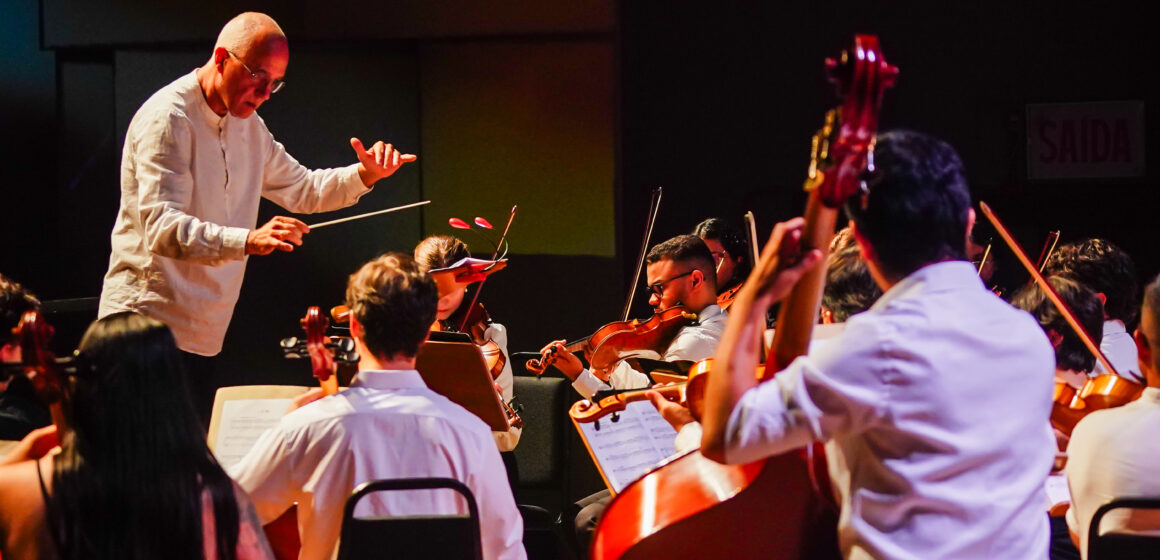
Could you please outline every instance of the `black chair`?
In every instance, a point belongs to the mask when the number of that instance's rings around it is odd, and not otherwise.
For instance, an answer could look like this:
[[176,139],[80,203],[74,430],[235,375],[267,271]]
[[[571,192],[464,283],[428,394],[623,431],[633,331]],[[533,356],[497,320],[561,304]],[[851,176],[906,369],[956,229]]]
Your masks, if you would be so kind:
[[[479,511],[471,490],[458,480],[443,478],[410,479],[378,480],[365,483],[357,488],[346,502],[337,559],[342,560],[356,560],[386,558],[399,558],[482,559]],[[407,516],[356,518],[354,514],[356,505],[363,497],[374,492],[425,489],[449,489],[460,493],[468,505],[468,515]]]
[[1123,560],[1146,559],[1153,560],[1160,557],[1160,536],[1143,535],[1124,533],[1110,533],[1100,534],[1100,522],[1108,512],[1118,509],[1135,509],[1160,510],[1160,498],[1118,498],[1101,505],[1093,515],[1089,528],[1087,560]]

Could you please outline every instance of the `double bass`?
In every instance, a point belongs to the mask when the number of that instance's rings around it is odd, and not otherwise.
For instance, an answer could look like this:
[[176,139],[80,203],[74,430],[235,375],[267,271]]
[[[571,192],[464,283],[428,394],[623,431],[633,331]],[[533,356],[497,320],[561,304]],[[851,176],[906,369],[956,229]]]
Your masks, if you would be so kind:
[[[836,519],[815,483],[810,458],[801,449],[743,465],[722,465],[706,458],[697,450],[676,457],[626,487],[607,507],[594,536],[591,553],[594,560],[669,557],[677,550],[685,557],[772,558],[779,559],[836,557]],[[874,36],[858,35],[851,50],[843,52],[841,59],[826,61],[831,80],[837,84],[843,105],[827,114],[826,124],[813,141],[813,157],[806,185],[809,195],[802,242],[803,250],[817,249],[824,253],[835,230],[838,208],[863,188],[862,177],[870,162],[882,93],[896,81],[897,69],[887,64]],[[766,372],[776,372],[807,350],[820,299],[826,271],[819,266],[802,278],[782,306],[773,348],[766,360]],[[721,539],[722,534],[743,525],[752,525],[760,519],[760,530],[749,531],[744,538]]]

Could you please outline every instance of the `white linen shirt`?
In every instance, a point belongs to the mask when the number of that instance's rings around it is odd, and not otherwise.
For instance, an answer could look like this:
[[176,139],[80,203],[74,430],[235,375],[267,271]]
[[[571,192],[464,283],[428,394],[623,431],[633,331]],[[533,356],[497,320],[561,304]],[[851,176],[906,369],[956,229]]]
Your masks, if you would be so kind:
[[[687,360],[698,361],[713,357],[724,330],[728,314],[715,303],[701,310],[696,323],[683,327],[667,348],[661,359],[665,361]],[[590,398],[600,391],[614,389],[635,389],[648,387],[650,383],[647,375],[634,369],[622,360],[614,368],[610,374],[609,384],[602,381],[585,367],[571,385],[585,398]]]
[[726,459],[731,463],[748,462],[825,440],[829,470],[840,505],[839,542],[845,558],[940,559],[1026,559],[1047,557],[1049,529],[1043,487],[1054,457],[1054,441],[1044,423],[1050,413],[1054,366],[1053,349],[1034,319],[988,292],[969,263],[954,261],[925,266],[895,285],[867,311],[849,318],[843,333],[743,395],[727,423]]
[[[1160,457],[1160,389],[1147,387],[1138,399],[1121,407],[1095,411],[1086,416],[1076,425],[1068,445],[1068,460],[1066,472],[1071,498],[1071,506],[1066,515],[1069,529],[1079,535],[1083,558],[1087,557],[1088,535],[1091,520],[1097,508],[1113,498],[1138,497],[1160,497],[1160,477],[1156,475]],[[1160,512],[1141,510],[1114,510],[1106,515],[1101,524],[1101,534],[1111,531],[1160,535]]]
[[111,255],[101,294],[99,317],[132,309],[169,325],[181,350],[207,356],[219,354],[240,290],[246,262],[244,252],[248,231],[256,227],[260,197],[265,197],[292,212],[309,213],[332,210],[353,204],[370,189],[363,185],[356,166],[311,171],[295,161],[273,137],[257,114],[244,118],[216,115],[206,102],[194,70],[153,94],[138,110],[130,123],[122,155],[120,208],[111,234]]
[[[487,424],[468,411],[428,388],[416,370],[360,371],[348,389],[295,410],[282,418],[278,425],[263,434],[247,455],[228,472],[249,495],[263,524],[270,523],[297,501],[299,530],[303,538],[300,560],[331,559],[337,552],[345,501],[357,486],[365,482],[382,479],[444,477],[459,480],[470,488],[478,504],[483,555],[487,559],[524,559],[522,519],[516,506],[504,467]],[[467,513],[466,506],[451,490],[382,492],[360,503],[358,515],[391,516]]]
[[[1137,348],[1133,336],[1127,332],[1125,324],[1117,319],[1111,319],[1104,322],[1103,327],[1103,335],[1100,342],[1100,348],[1120,376],[1141,384],[1145,383],[1144,377],[1140,370],[1137,355]],[[1092,376],[1097,376],[1106,372],[1101,363],[1097,360],[1092,371]]]

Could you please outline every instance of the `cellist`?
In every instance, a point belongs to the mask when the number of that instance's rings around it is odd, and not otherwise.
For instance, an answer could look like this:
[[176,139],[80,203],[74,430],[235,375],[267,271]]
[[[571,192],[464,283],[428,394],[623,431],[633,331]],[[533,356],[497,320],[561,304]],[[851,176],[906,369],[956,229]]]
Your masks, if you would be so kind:
[[849,319],[844,332],[818,350],[795,360],[760,386],[753,372],[759,356],[751,342],[770,305],[788,294],[806,266],[817,264],[818,251],[801,254],[795,248],[805,222],[796,220],[777,226],[761,259],[735,303],[707,385],[702,454],[719,462],[741,463],[781,453],[818,441],[827,442],[827,463],[841,509],[838,530],[840,549],[845,558],[1046,558],[1048,534],[1043,483],[1052,465],[1054,443],[1042,420],[1049,414],[1054,363],[1049,342],[1032,319],[987,291],[966,259],[965,244],[974,216],[961,161],[950,145],[915,132],[894,132],[878,135],[867,191],[846,203],[853,233],[875,281],[886,292],[870,309]]
[[[667,361],[681,360],[698,361],[713,356],[724,329],[726,314],[717,304],[715,263],[708,247],[696,235],[680,235],[652,247],[645,259],[649,304],[658,312],[680,305],[698,317],[696,323],[682,327],[665,349],[661,349],[662,358]],[[611,389],[634,389],[647,387],[651,384],[648,376],[633,369],[624,361],[617,363],[610,372],[600,372],[600,377],[585,367],[577,357],[565,349],[563,339],[547,344],[541,351],[547,358],[546,363],[554,365],[573,382],[573,387],[587,399],[599,391]]]

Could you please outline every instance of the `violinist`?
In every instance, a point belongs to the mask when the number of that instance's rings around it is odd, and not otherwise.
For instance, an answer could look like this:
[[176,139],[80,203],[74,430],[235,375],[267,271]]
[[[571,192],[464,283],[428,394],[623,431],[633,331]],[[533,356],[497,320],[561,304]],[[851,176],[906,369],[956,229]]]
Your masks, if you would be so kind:
[[[646,274],[650,305],[659,312],[681,305],[689,312],[697,315],[697,323],[682,327],[674,339],[661,351],[663,360],[670,361],[683,360],[698,361],[712,356],[723,331],[727,314],[717,305],[716,276],[714,259],[705,243],[695,235],[681,235],[654,246],[646,256]],[[546,364],[555,366],[573,382],[573,387],[587,399],[599,391],[613,389],[636,389],[651,385],[649,376],[635,370],[623,361],[619,362],[608,372],[594,372],[584,367],[579,359],[565,349],[563,340],[557,340],[544,347],[540,352],[547,356]]]
[[[1160,497],[1160,477],[1156,477],[1156,465],[1160,463],[1160,440],[1155,436],[1160,429],[1160,276],[1146,287],[1139,326],[1135,334],[1140,370],[1145,376],[1147,386],[1140,398],[1124,406],[1091,412],[1077,424],[1069,444],[1066,472],[1072,503],[1065,517],[1072,539],[1087,558],[1088,526],[1097,507],[1116,497]],[[1135,510],[1129,516],[1112,514],[1105,517],[1101,525],[1104,532],[1142,532],[1160,535],[1160,518],[1155,511]]]
[[[463,241],[449,235],[434,235],[426,238],[417,245],[414,251],[414,257],[419,267],[425,271],[446,268],[463,259],[472,257],[468,247]],[[479,325],[483,330],[482,339],[497,343],[504,356],[504,368],[495,380],[501,387],[504,400],[511,401],[513,397],[514,378],[507,350],[507,331],[504,325],[488,320],[485,325]],[[455,289],[440,298],[437,311],[437,319],[444,331],[458,329],[458,318],[465,310],[467,303],[465,296],[469,284],[456,283]]]
[[769,305],[787,295],[806,269],[817,264],[820,252],[796,250],[805,222],[799,219],[778,225],[733,309],[706,388],[702,454],[719,462],[742,463],[790,451],[816,441],[828,442],[826,456],[841,512],[837,537],[845,558],[1045,558],[1048,538],[1043,482],[1051,467],[1054,445],[1043,422],[1050,412],[1053,364],[1050,346],[1035,322],[988,291],[966,259],[966,240],[974,215],[960,158],[949,145],[919,133],[900,131],[878,135],[874,156],[875,170],[866,177],[868,190],[846,203],[855,239],[883,296],[868,310],[849,318],[842,333],[759,384],[753,372],[759,357],[752,341]]
[[[436,317],[439,298],[435,281],[406,254],[392,253],[373,259],[349,278],[345,301],[350,310],[350,330],[360,357],[359,370],[348,389],[293,410],[259,438],[247,455],[229,471],[249,493],[264,524],[274,521],[296,502],[303,560],[331,559],[336,552],[346,500],[361,483],[381,479],[443,477],[456,479],[468,486],[477,501],[484,559],[524,559],[522,521],[490,430],[482,420],[462,407],[429,389],[415,368],[416,356]],[[466,506],[452,493],[392,492],[372,501],[370,516],[466,514]]]
[[[419,267],[425,271],[442,269],[471,256],[467,245],[456,237],[445,235],[433,235],[422,240],[414,249],[414,257]],[[484,324],[468,325],[465,330],[478,332],[480,340],[494,342],[501,354],[498,358],[503,360],[502,370],[494,380],[504,402],[512,402],[514,395],[514,378],[507,348],[507,332],[504,325],[490,320],[489,315]],[[470,303],[464,300],[468,283],[454,282],[453,289],[439,298],[437,309],[437,330],[458,330],[462,323],[461,316],[471,311],[464,308]],[[505,432],[493,431],[493,436],[507,470],[509,480],[514,487],[518,484],[519,476],[518,465],[513,451],[518,444],[522,431],[522,426],[512,426]],[[477,308],[482,309],[482,304],[477,303]]]
[[[1134,326],[1138,313],[1139,306],[1136,268],[1130,256],[1114,244],[1104,239],[1089,239],[1081,242],[1065,244],[1049,257],[1045,264],[1044,274],[1062,276],[1076,281],[1092,290],[1104,303],[1104,324],[1100,347],[1119,375],[1141,384],[1146,382],[1136,359],[1136,346],[1128,329]],[[1095,375],[1106,373],[1101,365],[1097,363],[1093,371]]]
[[[30,382],[23,375],[11,375],[10,370],[0,370],[0,440],[19,440],[33,430],[50,424],[52,419],[48,409],[37,397]],[[12,333],[25,311],[39,310],[40,303],[34,294],[19,284],[0,274],[0,364],[19,364],[21,360],[21,350]]]
[[715,262],[717,292],[719,305],[727,310],[727,303],[731,303],[733,298],[751,269],[749,244],[743,233],[720,218],[714,217],[703,221],[694,228],[693,234],[698,236],[708,246]]

